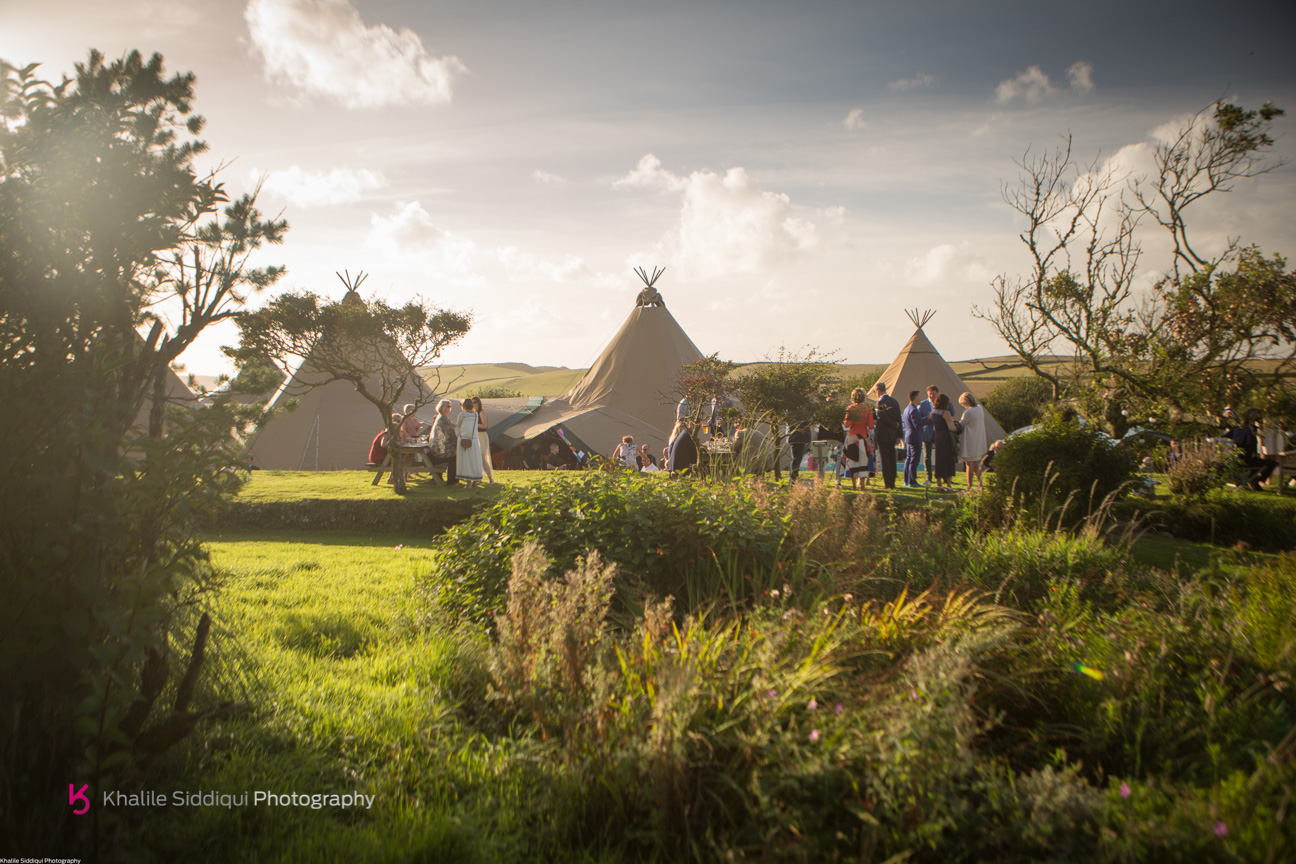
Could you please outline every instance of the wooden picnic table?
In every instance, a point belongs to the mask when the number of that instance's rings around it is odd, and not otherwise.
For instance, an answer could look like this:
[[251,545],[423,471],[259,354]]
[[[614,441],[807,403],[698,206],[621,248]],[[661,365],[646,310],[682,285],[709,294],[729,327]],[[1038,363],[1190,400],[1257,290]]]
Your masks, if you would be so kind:
[[[435,463],[426,449],[430,446],[427,439],[418,439],[406,444],[397,444],[395,449],[402,457],[401,461],[403,464],[405,455],[413,455],[430,472],[435,473],[434,464],[447,464],[448,460]],[[368,469],[377,471],[371,485],[377,486],[381,481],[383,474],[392,470],[392,460],[391,453],[389,450],[381,463],[368,463]]]

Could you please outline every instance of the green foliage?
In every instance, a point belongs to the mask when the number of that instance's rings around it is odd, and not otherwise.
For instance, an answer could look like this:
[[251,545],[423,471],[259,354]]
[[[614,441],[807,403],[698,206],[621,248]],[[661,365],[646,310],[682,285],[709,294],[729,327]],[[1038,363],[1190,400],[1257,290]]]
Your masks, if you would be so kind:
[[1198,440],[1182,443],[1180,456],[1166,466],[1166,484],[1173,494],[1200,500],[1212,489],[1220,489],[1228,480],[1236,481],[1242,471],[1238,448],[1230,444],[1221,445],[1211,441]]
[[516,389],[505,386],[493,385],[478,385],[468,390],[465,395],[467,397],[476,397],[484,399],[505,398],[514,398],[523,396],[522,392]]
[[[479,620],[502,607],[511,557],[527,540],[537,542],[551,559],[558,574],[572,569],[590,550],[597,550],[605,562],[618,567],[617,600],[621,609],[635,609],[642,595],[688,599],[688,595],[714,597],[720,591],[696,587],[723,584],[726,574],[768,572],[780,560],[784,527],[777,517],[755,509],[752,492],[725,488],[713,489],[687,482],[670,482],[661,477],[584,472],[560,477],[522,489],[505,489],[498,500],[446,532],[438,543],[447,558],[444,570],[423,580],[421,587],[433,607],[446,607]],[[753,592],[753,586],[742,578],[725,594],[736,603]]]
[[1262,552],[1278,552],[1296,549],[1296,498],[1275,496],[1262,493],[1241,492],[1218,488],[1197,499],[1175,497],[1150,501],[1129,499],[1121,503],[1118,513],[1139,518],[1149,527],[1156,528],[1183,539],[1205,542],[1227,547],[1241,544]]
[[1029,374],[1008,379],[998,384],[980,401],[986,410],[1009,432],[1032,424],[1038,420],[1053,397],[1052,385],[1044,379]]
[[995,458],[993,496],[1042,522],[1055,518],[1072,525],[1103,504],[1109,496],[1120,497],[1128,490],[1127,484],[1134,472],[1133,458],[1093,425],[1082,424],[1055,414],[1048,417],[1035,430],[1008,438]]
[[678,399],[687,400],[689,409],[685,419],[697,429],[710,417],[712,398],[725,400],[732,394],[733,388],[732,374],[737,365],[734,361],[721,360],[716,353],[681,367],[673,384],[672,395]]
[[[287,223],[261,219],[251,195],[229,203],[220,184],[196,174],[193,161],[207,146],[195,138],[203,120],[191,112],[193,75],[166,76],[160,55],[145,60],[136,52],[110,64],[96,51],[71,79],[53,85],[35,77],[35,65],[18,70],[2,64],[9,101],[0,131],[0,387],[5,396],[6,421],[0,432],[6,458],[0,468],[0,675],[6,693],[0,763],[0,837],[36,848],[53,838],[83,840],[91,851],[110,826],[111,815],[65,823],[71,811],[49,805],[73,779],[93,789],[125,788],[138,769],[223,708],[192,703],[209,637],[209,620],[201,615],[214,583],[195,529],[238,484],[231,431],[241,429],[249,416],[222,400],[208,408],[169,412],[165,385],[172,363],[206,328],[232,316],[247,295],[274,283],[283,269],[250,267],[248,259],[266,244],[281,242]],[[167,308],[182,324],[169,336],[155,316],[157,308]]]

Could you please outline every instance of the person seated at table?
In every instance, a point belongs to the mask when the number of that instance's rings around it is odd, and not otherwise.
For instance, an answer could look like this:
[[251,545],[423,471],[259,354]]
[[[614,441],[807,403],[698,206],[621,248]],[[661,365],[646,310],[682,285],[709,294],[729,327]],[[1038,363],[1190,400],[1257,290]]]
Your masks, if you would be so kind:
[[[457,437],[455,425],[450,419],[450,413],[453,406],[449,399],[441,399],[437,406],[437,418],[434,422],[429,437],[432,461],[434,470],[443,465],[445,473],[445,486],[458,486],[456,470],[457,452]],[[440,480],[440,473],[433,476]]]
[[559,443],[550,443],[549,453],[545,462],[545,470],[563,470],[569,467],[567,460],[561,455]]
[[[399,442],[403,445],[413,444],[418,438],[421,425],[421,421],[415,416],[416,405],[412,403],[404,405],[403,412],[399,415],[393,415],[400,417]],[[406,471],[406,480],[409,480],[418,474],[417,467],[413,470],[409,470],[411,465],[417,466],[419,462],[415,455],[406,453],[402,458],[402,464]]]

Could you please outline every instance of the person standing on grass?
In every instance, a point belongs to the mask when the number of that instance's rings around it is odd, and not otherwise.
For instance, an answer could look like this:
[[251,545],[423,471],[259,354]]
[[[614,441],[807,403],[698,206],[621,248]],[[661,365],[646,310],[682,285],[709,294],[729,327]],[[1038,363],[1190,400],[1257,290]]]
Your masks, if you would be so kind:
[[948,395],[939,394],[929,419],[933,425],[933,453],[935,489],[940,492],[954,492],[953,483],[956,462],[952,434],[954,423]]
[[914,390],[909,393],[909,403],[905,408],[902,415],[903,437],[906,455],[904,466],[904,482],[907,487],[919,487],[917,480],[918,466],[921,459],[924,440],[924,432],[928,424],[921,411],[919,401],[920,391]]
[[483,469],[491,484],[495,483],[493,472],[492,459],[488,434],[488,425],[482,402],[480,397],[472,397],[473,409],[478,417],[478,435],[480,448],[483,458]]
[[919,410],[924,422],[922,435],[925,469],[929,487],[933,482],[933,436],[935,427],[931,419],[931,414],[940,395],[939,388],[935,385],[930,385],[926,390],[927,398],[919,404]]
[[671,435],[667,450],[668,454],[667,467],[672,474],[690,470],[698,461],[698,449],[692,435],[690,424],[686,421],[677,421]]
[[964,392],[959,398],[959,402],[965,409],[962,416],[962,431],[959,442],[960,456],[965,463],[968,491],[972,490],[972,481],[975,474],[979,490],[983,490],[981,463],[988,449],[984,410],[970,392]]
[[461,404],[461,412],[456,422],[456,436],[458,440],[456,455],[456,476],[465,481],[469,489],[478,486],[483,478],[483,459],[478,431],[479,415],[474,411],[473,399],[465,398]]
[[798,479],[801,464],[812,440],[809,422],[804,422],[789,429],[788,440],[791,450],[790,479],[794,484]]
[[[869,459],[869,433],[874,429],[875,419],[873,408],[866,402],[866,391],[858,387],[852,390],[851,396],[852,402],[847,408],[843,424],[846,433],[843,450],[846,461],[847,473],[851,480],[852,488],[859,488],[858,475],[864,473],[864,485],[868,485],[869,477],[867,470]],[[845,452],[854,446],[854,458]]]
[[429,437],[429,441],[434,468],[443,463],[445,467],[445,486],[457,486],[456,464],[457,460],[457,433],[449,415],[453,405],[449,399],[441,399],[437,405],[436,410],[438,415],[433,424]]
[[887,385],[880,381],[875,384],[873,391],[877,401],[875,433],[878,459],[881,459],[884,487],[888,489],[894,489],[896,477],[896,444],[901,438],[901,410],[897,401],[887,393]]

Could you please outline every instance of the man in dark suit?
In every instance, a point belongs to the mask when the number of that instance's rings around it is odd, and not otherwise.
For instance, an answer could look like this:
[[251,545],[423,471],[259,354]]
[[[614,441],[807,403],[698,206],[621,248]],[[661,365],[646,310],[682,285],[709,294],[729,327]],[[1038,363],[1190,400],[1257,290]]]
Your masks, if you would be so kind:
[[920,391],[915,390],[909,393],[909,403],[905,408],[902,415],[903,436],[906,454],[904,466],[904,484],[909,487],[918,487],[917,474],[922,455],[923,431],[926,421],[921,412],[919,402]]
[[880,381],[872,388],[877,401],[875,412],[875,437],[877,448],[877,457],[881,463],[884,485],[888,489],[894,489],[896,477],[896,460],[895,447],[902,434],[902,418],[899,403],[892,397],[887,394],[887,385]]

